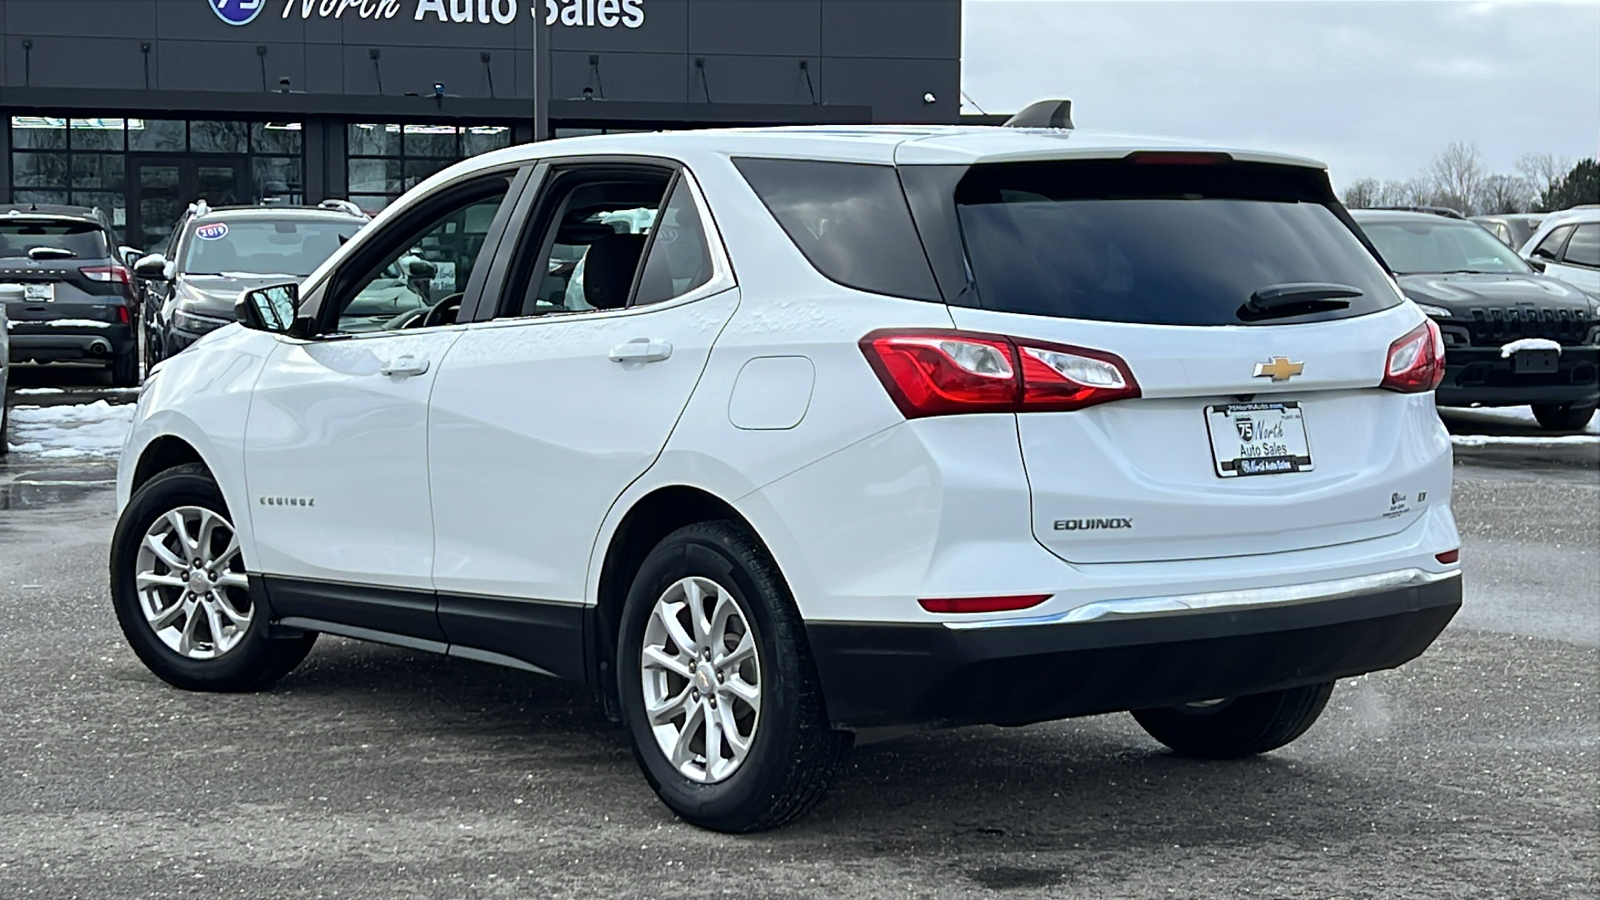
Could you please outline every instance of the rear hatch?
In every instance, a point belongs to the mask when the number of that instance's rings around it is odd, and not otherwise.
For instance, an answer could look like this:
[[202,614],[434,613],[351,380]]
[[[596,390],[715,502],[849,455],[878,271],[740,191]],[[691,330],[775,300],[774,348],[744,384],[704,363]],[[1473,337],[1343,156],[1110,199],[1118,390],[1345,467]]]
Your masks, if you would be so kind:
[[1431,408],[1402,393],[1380,389],[1393,342],[1426,325],[1347,223],[1320,169],[1234,161],[1215,155],[1162,154],[1160,158],[979,165],[966,172],[955,191],[956,208],[978,306],[950,308],[957,328],[1011,336],[1027,371],[1029,346],[1055,348],[1053,360],[1119,358],[1138,395],[1070,411],[1021,411],[1017,418],[1038,541],[1069,562],[1114,563],[1244,555],[1347,543],[1396,533],[1419,516],[1429,490],[1442,498],[1448,478],[1447,448]]
[[71,323],[82,322],[84,329],[107,323],[127,323],[128,271],[112,259],[110,242],[105,232],[93,222],[65,217],[10,215],[0,218],[0,284],[21,285],[24,290],[24,299],[6,302],[6,313],[14,325],[31,322],[61,323],[58,327],[75,327]]

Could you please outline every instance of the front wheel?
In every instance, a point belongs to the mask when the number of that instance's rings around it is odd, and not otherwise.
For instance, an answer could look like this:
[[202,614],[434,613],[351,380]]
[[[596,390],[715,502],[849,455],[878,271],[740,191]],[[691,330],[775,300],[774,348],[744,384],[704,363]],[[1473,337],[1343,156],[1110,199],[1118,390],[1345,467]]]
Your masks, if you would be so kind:
[[1132,715],[1151,736],[1179,754],[1205,758],[1236,758],[1262,753],[1282,747],[1304,734],[1319,717],[1333,690],[1333,681],[1297,688],[1162,708],[1135,710]]
[[112,601],[120,627],[134,652],[153,673],[174,686],[190,690],[232,692],[264,689],[284,676],[302,661],[315,642],[315,634],[286,639],[267,639],[264,612],[253,603],[238,541],[222,494],[203,466],[192,463],[162,472],[135,491],[118,522],[113,536],[110,563]]
[[1543,429],[1555,431],[1573,431],[1582,429],[1587,425],[1597,409],[1597,404],[1536,404],[1531,407],[1533,415]]
[[747,532],[727,521],[690,525],[667,536],[643,561],[625,603],[618,646],[618,692],[640,767],[663,803],[694,825],[725,832],[750,832],[779,827],[811,810],[828,788],[853,737],[830,727],[801,620],[779,571],[765,551]]

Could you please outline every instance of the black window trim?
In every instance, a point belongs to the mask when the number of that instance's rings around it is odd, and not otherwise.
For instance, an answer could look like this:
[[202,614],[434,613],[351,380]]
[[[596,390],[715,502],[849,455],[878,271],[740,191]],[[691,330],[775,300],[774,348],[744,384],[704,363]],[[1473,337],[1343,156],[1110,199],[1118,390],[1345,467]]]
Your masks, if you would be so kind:
[[[636,314],[690,303],[737,287],[736,273],[706,196],[691,168],[680,160],[660,156],[606,154],[550,157],[539,160],[536,174],[524,193],[524,200],[504,236],[506,244],[496,263],[500,280],[494,284],[494,302],[486,289],[472,321],[476,323],[519,324],[589,320],[595,317]],[[670,200],[672,192],[680,182],[688,183],[701,220],[701,229],[712,260],[713,274],[707,283],[667,300],[640,306],[634,305],[640,279],[654,239],[654,229],[642,252],[625,306],[607,310],[579,310],[531,316],[510,313],[513,303],[519,311],[523,296],[512,296],[516,260],[529,238],[529,227],[540,227],[538,259],[547,258],[555,235],[547,222],[540,224],[549,189],[562,174],[579,168],[609,167],[620,168],[650,168],[671,172],[662,197],[662,205]]]
[[[404,206],[395,217],[381,226],[381,231],[358,235],[352,242],[355,246],[348,256],[326,278],[303,291],[300,310],[290,336],[313,340],[338,340],[411,334],[412,330],[353,333],[336,331],[339,304],[327,302],[350,288],[353,280],[370,276],[372,266],[391,251],[392,245],[384,238],[399,229],[402,234],[410,227],[420,227],[437,214],[441,204],[456,203],[474,191],[476,185],[498,178],[507,179],[509,183],[479,253],[480,261],[487,252],[491,260],[496,256],[512,213],[531,176],[532,163],[522,162],[463,174]],[[475,310],[488,282],[489,266],[475,265],[463,292],[462,313],[471,305]],[[458,314],[457,326],[467,322]]]

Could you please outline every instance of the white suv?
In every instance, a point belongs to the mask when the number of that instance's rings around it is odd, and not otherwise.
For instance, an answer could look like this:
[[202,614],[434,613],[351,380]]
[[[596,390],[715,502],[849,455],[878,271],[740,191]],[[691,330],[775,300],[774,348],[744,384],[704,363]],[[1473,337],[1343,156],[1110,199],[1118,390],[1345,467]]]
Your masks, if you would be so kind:
[[[1268,751],[1300,736],[1321,712],[1336,679],[1403,664],[1427,648],[1461,603],[1449,442],[1433,407],[1443,356],[1438,331],[1400,292],[1333,194],[1322,166],[1292,157],[1053,129],[924,127],[747,130],[579,138],[504,150],[447,169],[389,208],[306,281],[244,294],[240,318],[159,367],[142,394],[119,474],[121,514],[110,559],[115,610],[134,651],[165,681],[194,690],[259,690],[291,671],[320,632],[394,644],[586,682],[630,731],[644,774],[671,810],[703,827],[740,832],[782,825],[817,802],[851,743],[917,727],[1032,722],[1129,709],[1154,737],[1181,753],[1220,758]],[[422,317],[355,301],[402,258],[425,250],[455,286]]]

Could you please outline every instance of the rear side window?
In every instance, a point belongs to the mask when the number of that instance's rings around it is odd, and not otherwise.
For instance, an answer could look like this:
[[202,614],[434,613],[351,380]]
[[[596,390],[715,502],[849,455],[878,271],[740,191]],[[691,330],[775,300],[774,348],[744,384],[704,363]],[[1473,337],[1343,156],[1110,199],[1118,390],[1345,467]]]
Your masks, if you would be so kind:
[[1567,264],[1600,269],[1600,224],[1585,224],[1578,227],[1566,247],[1563,260]]
[[745,158],[733,160],[741,173],[809,262],[826,277],[845,286],[875,293],[925,300],[941,299],[896,172],[893,166],[813,161]]
[[[958,216],[981,307],[1000,311],[1089,320],[1170,325],[1217,325],[1300,323],[1363,315],[1400,303],[1379,263],[1339,216],[1323,173],[1294,167],[1241,163],[1195,165],[1149,164],[1118,160],[1007,164],[974,167],[956,187]],[[1252,316],[1244,307],[1259,290],[1306,283],[1341,285],[1361,292],[1346,307],[1265,318]]]
[[94,224],[85,222],[0,222],[0,258],[26,258],[30,249],[47,248],[68,251],[77,259],[103,259],[109,256],[107,239],[104,231]]
[[1531,256],[1547,260],[1558,260],[1562,246],[1575,229],[1571,225],[1553,229],[1531,252]]

